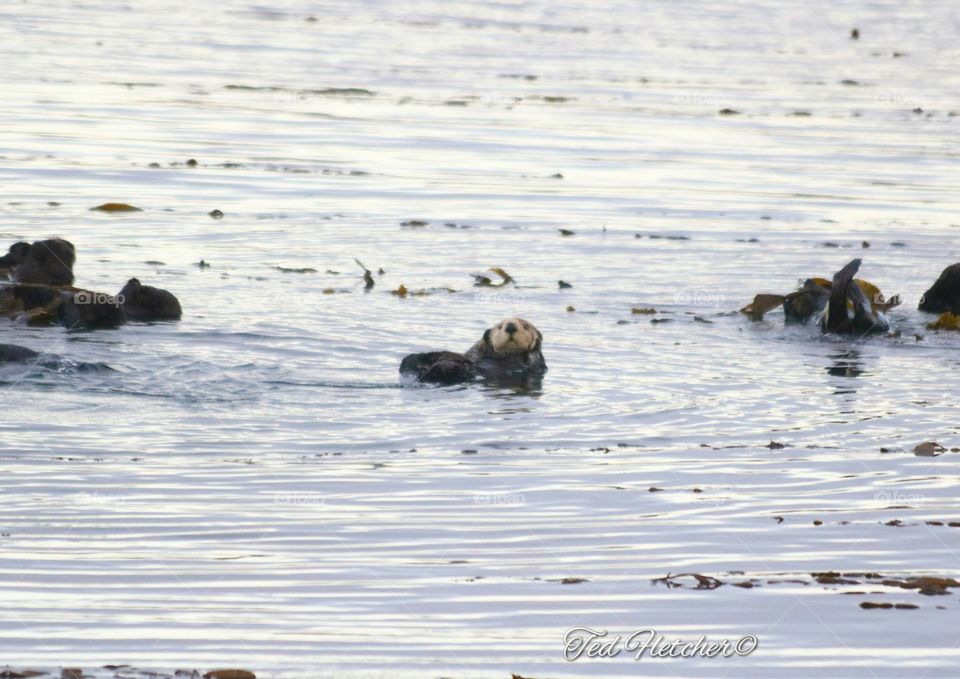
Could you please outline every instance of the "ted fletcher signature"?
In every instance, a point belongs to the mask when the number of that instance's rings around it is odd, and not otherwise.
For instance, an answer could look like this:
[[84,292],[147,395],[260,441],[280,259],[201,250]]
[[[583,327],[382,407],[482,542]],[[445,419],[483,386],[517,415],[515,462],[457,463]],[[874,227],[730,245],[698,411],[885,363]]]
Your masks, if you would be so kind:
[[667,639],[653,628],[646,628],[635,631],[628,635],[609,635],[608,630],[596,630],[585,626],[568,629],[564,636],[564,659],[571,662],[584,658],[616,658],[624,651],[633,655],[634,661],[640,661],[643,657],[654,658],[728,657],[749,655],[759,647],[759,639],[751,633],[735,639],[710,640],[704,634],[695,639]]

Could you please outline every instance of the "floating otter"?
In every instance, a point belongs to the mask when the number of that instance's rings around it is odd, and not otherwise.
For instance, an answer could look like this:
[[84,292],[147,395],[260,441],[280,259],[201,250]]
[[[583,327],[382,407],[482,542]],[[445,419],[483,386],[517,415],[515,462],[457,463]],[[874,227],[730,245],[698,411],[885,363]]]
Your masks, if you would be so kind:
[[400,367],[401,374],[413,376],[421,382],[444,384],[456,384],[471,381],[478,377],[495,380],[523,379],[540,377],[548,370],[542,354],[542,334],[529,322],[516,317],[504,320],[485,331],[482,337],[464,354],[446,351],[440,351],[412,354],[404,358]]
[[70,329],[87,329],[114,328],[123,324],[124,318],[118,298],[101,293],[73,288],[33,284],[13,284],[0,289],[0,314],[23,321],[30,325],[48,325],[59,323]]
[[[865,280],[853,278],[862,263],[860,259],[855,259],[834,275],[833,280],[821,278],[809,278],[795,291],[786,295],[758,294],[751,303],[740,310],[754,320],[761,320],[766,313],[782,305],[786,324],[804,324],[819,322],[824,332],[849,333],[882,332],[890,328],[883,314],[901,303],[898,295],[887,300],[876,286]],[[840,310],[847,309],[845,313]]]
[[124,317],[129,321],[155,321],[178,320],[182,317],[182,310],[178,299],[170,292],[154,287],[142,285],[138,279],[131,278],[116,297],[120,302]]
[[94,363],[76,362],[51,354],[41,354],[28,348],[16,345],[6,344],[0,344],[0,365],[11,363],[32,363],[32,366],[53,370],[62,371],[67,369],[71,371],[96,372],[114,372],[111,367],[103,363]]
[[32,243],[19,242],[12,245],[7,254],[0,258],[0,269],[8,271],[10,278],[17,282],[61,286],[69,286],[73,284],[74,278],[72,269],[75,262],[75,248],[70,242],[57,238]]
[[950,312],[954,314],[960,314],[960,263],[956,263],[945,268],[936,281],[924,294],[918,306],[919,310],[927,312],[940,313]]
[[119,294],[115,296],[71,287],[57,287],[46,285],[17,283],[0,288],[0,314],[23,321],[30,325],[49,325],[59,323],[70,329],[91,329],[116,328],[128,321],[146,321],[179,320],[182,313],[180,305],[176,297],[167,291],[143,285],[136,279],[131,279]]
[[14,362],[24,362],[37,359],[40,355],[36,352],[27,348],[15,345],[7,344],[0,344],[0,364]]

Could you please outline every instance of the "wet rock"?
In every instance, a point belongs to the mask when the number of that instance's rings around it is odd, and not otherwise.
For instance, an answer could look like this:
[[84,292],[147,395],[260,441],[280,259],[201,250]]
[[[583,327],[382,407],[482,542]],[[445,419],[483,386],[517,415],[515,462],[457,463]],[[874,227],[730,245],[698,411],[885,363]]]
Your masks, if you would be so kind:
[[214,209],[208,213],[209,216],[214,219],[222,219],[224,215],[222,211],[218,209]]
[[252,672],[240,669],[218,669],[208,672],[203,675],[204,679],[256,679],[256,675]]

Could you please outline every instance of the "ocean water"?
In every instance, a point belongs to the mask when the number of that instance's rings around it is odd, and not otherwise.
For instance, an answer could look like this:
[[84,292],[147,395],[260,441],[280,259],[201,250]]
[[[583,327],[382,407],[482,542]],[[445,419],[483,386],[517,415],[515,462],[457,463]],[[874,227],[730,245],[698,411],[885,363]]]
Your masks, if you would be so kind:
[[[47,669],[125,664],[164,671],[242,665],[265,677],[621,677],[625,676],[950,677],[960,672],[957,589],[931,596],[895,584],[920,576],[957,577],[960,554],[956,414],[960,335],[929,331],[916,303],[944,266],[960,260],[959,5],[945,2],[683,2],[403,1],[221,3],[11,2],[0,5],[0,237],[4,243],[61,235],[77,245],[77,284],[115,294],[131,276],[176,293],[185,309],[183,321],[84,333],[0,322],[0,340],[63,357],[58,367],[0,366],[0,664]],[[888,315],[897,335],[850,339],[784,325],[779,311],[756,323],[736,312],[758,292],[786,293],[809,275],[828,276],[854,257],[863,257],[862,276],[905,301]],[[549,372],[538,389],[415,386],[399,380],[398,363],[409,351],[466,350],[491,324],[518,314],[542,330]],[[580,626],[619,635],[651,627],[670,639],[759,637],[759,648],[747,657],[564,659],[564,634]],[[515,285],[475,288],[473,276],[492,267],[505,268]],[[130,202],[142,212],[105,215],[88,209],[105,202]],[[718,578],[723,586],[696,589],[696,579],[656,580],[679,572]],[[940,441],[949,451],[929,458],[912,452],[923,441]],[[374,272],[376,286],[366,292],[357,259]],[[863,609],[864,602],[916,605],[910,609]],[[861,573],[830,583],[821,572]]]

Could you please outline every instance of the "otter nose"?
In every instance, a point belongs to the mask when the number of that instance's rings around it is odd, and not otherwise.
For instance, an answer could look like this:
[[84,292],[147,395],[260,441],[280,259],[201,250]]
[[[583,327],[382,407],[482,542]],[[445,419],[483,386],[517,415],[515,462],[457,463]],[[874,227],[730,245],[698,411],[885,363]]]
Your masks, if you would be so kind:
[[511,322],[505,326],[505,330],[510,336],[516,333],[518,329],[515,323]]

